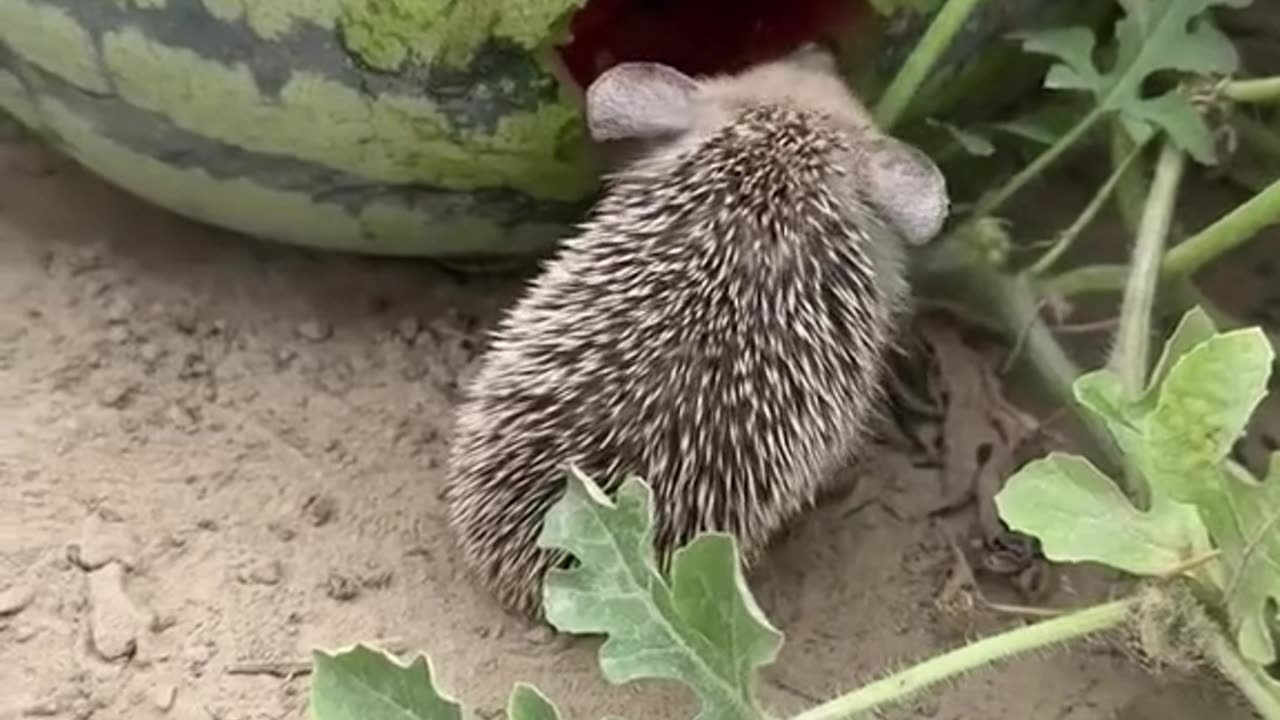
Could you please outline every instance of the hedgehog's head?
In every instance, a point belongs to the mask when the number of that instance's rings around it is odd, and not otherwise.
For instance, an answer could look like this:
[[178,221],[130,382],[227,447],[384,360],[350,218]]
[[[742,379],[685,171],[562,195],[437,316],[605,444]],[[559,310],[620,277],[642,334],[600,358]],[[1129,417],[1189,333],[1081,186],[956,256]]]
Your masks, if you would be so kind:
[[834,57],[810,44],[779,60],[758,65],[735,75],[693,78],[665,64],[645,62],[621,63],[604,72],[586,90],[586,115],[592,137],[599,142],[631,142],[677,154],[701,142],[750,107],[771,104],[788,105],[819,114],[848,136],[854,150],[852,172],[859,181],[861,191],[881,220],[905,240],[918,246],[937,236],[950,210],[944,175],[922,151],[880,132],[863,106],[840,77]]

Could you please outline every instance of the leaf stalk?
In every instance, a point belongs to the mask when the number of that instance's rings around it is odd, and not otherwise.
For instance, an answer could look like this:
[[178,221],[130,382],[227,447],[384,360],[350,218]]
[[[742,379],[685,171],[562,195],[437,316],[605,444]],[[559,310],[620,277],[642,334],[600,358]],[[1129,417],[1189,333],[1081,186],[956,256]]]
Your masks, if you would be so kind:
[[1223,89],[1223,95],[1231,100],[1236,102],[1257,104],[1280,103],[1280,76],[1262,78],[1238,80],[1227,83]]
[[975,219],[990,215],[1000,208],[1026,185],[1041,174],[1079,141],[1106,115],[1107,111],[1101,106],[1097,106],[1034,160],[1004,183],[997,191],[986,196],[979,201],[972,214]]

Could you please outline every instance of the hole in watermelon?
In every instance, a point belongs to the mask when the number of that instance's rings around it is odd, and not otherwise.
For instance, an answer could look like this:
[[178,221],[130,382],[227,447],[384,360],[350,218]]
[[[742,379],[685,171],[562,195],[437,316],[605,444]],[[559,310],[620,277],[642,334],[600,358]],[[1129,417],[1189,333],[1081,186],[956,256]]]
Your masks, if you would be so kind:
[[665,63],[691,75],[736,71],[752,64],[782,56],[806,43],[845,33],[864,10],[865,0],[591,0],[570,20],[571,42],[559,48],[561,57],[574,81],[584,88],[607,68],[624,61],[653,61]]

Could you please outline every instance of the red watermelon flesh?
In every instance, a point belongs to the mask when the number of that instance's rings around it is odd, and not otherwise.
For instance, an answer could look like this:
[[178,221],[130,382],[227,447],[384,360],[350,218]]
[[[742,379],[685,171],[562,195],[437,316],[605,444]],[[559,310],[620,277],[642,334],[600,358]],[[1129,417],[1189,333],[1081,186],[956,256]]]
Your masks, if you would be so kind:
[[592,0],[570,20],[571,41],[560,49],[561,56],[574,80],[584,87],[613,64],[626,61],[658,61],[693,75],[735,71],[757,62],[779,57],[806,43],[832,33],[848,32],[865,9],[865,0]]

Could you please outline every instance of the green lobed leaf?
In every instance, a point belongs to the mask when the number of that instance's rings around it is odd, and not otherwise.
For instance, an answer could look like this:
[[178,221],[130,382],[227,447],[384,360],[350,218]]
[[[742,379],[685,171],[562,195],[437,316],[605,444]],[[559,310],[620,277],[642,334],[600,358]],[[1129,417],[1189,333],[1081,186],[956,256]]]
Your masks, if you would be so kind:
[[1039,537],[1049,558],[1064,560],[1094,560],[1140,574],[1149,574],[1162,563],[1171,563],[1175,552],[1190,560],[1211,547],[1219,550],[1218,560],[1206,567],[1207,582],[1221,590],[1230,629],[1244,657],[1265,666],[1277,660],[1276,627],[1280,627],[1280,456],[1273,456],[1267,481],[1259,482],[1227,457],[1266,392],[1276,353],[1263,332],[1258,328],[1219,333],[1206,313],[1196,308],[1184,316],[1164,348],[1147,389],[1136,401],[1127,398],[1117,376],[1105,370],[1082,375],[1074,387],[1079,402],[1103,419],[1128,456],[1147,476],[1152,492],[1150,511],[1142,512],[1134,508],[1111,481],[1081,458],[1056,455],[1026,466],[996,498],[1001,517],[1012,526]]
[[1134,452],[1142,450],[1145,417],[1155,409],[1159,393],[1174,365],[1193,349],[1213,338],[1218,330],[1205,311],[1197,305],[1184,314],[1165,345],[1153,370],[1147,387],[1136,403],[1129,399],[1118,376],[1110,370],[1102,369],[1083,374],[1073,385],[1074,394],[1078,402],[1107,423],[1109,429],[1122,447]]
[[555,705],[538,690],[534,687],[526,683],[516,683],[509,701],[507,714],[508,720],[560,720],[561,716]]
[[1173,502],[1160,502],[1144,513],[1133,506],[1117,485],[1086,459],[1069,454],[1055,453],[1028,464],[1012,477],[994,499],[1000,516],[1012,528],[1038,537],[1047,558],[1062,562],[1098,562],[1138,575],[1162,575],[1173,571],[1189,560],[1205,553],[1209,547],[1208,536],[1193,508]]
[[1043,31],[1032,31],[1018,34],[1024,38],[1024,51],[1058,57],[1063,63],[1051,67],[1046,77],[1045,86],[1052,89],[1093,90],[1102,85],[1104,79],[1094,67],[1093,58],[1096,48],[1096,40],[1092,31],[1086,28],[1055,28]]
[[420,656],[407,665],[386,653],[360,644],[350,649],[332,654],[321,651],[313,653],[314,671],[311,684],[310,713],[311,720],[462,720],[462,710],[460,705],[443,694],[435,687],[431,665],[426,657]]
[[1220,472],[1221,481],[1213,493],[1203,495],[1200,503],[1201,513],[1221,553],[1221,562],[1227,571],[1224,593],[1231,629],[1242,654],[1251,661],[1268,666],[1277,659],[1277,639],[1271,629],[1280,623],[1280,519],[1280,454],[1273,455],[1268,479],[1260,483],[1238,467],[1229,467]]
[[548,512],[538,544],[567,551],[578,561],[575,568],[549,571],[543,592],[546,619],[563,632],[608,635],[599,652],[604,677],[617,684],[639,679],[669,679],[684,682],[702,702],[698,720],[744,720],[763,717],[755,699],[756,671],[776,658],[783,636],[769,623],[751,596],[731,536],[707,532],[673,554],[670,586],[659,571],[653,553],[651,491],[642,480],[632,477],[623,483],[612,500],[590,479],[574,468],[570,473],[565,496]]
[[1155,409],[1145,418],[1145,429],[1148,479],[1153,487],[1180,501],[1196,502],[1214,491],[1219,468],[1265,395],[1275,353],[1262,329],[1253,328],[1218,334],[1194,347],[1174,363],[1160,387]]
[[1213,338],[1219,330],[1207,313],[1200,306],[1195,306],[1184,314],[1165,345],[1153,371],[1147,389],[1138,404],[1148,410],[1154,409],[1159,391],[1176,363],[1191,350]]
[[1219,333],[1205,312],[1195,309],[1185,314],[1163,351],[1145,395],[1122,412],[1142,426],[1138,443],[1155,502],[1172,500],[1193,503],[1214,545],[1220,552],[1221,579],[1229,622],[1242,653],[1252,661],[1267,665],[1276,659],[1276,641],[1271,631],[1280,594],[1280,462],[1274,459],[1269,480],[1261,484],[1226,459],[1266,392],[1276,351],[1259,328]]
[[1162,130],[1177,146],[1205,165],[1217,162],[1211,131],[1187,98],[1175,89],[1153,98],[1142,95],[1146,79],[1165,70],[1208,75],[1234,73],[1240,61],[1233,45],[1212,23],[1209,11],[1215,6],[1244,7],[1252,0],[1120,0],[1126,14],[1116,23],[1116,62],[1104,72],[1095,65],[1096,39],[1091,31],[1082,27],[1019,33],[1026,51],[1058,58],[1060,62],[1049,69],[1044,86],[1054,89],[1087,91],[1093,94],[1100,111],[1120,113],[1124,125],[1136,141],[1147,138],[1156,129]]

